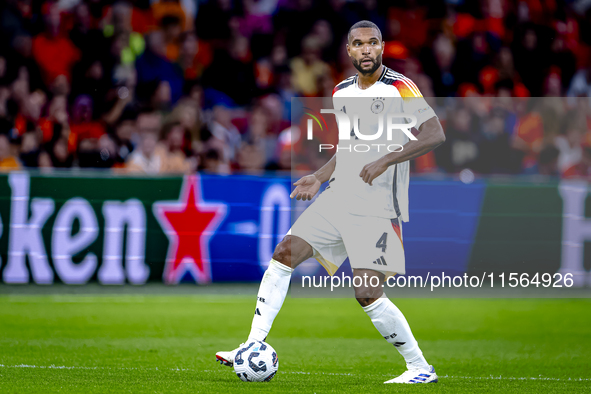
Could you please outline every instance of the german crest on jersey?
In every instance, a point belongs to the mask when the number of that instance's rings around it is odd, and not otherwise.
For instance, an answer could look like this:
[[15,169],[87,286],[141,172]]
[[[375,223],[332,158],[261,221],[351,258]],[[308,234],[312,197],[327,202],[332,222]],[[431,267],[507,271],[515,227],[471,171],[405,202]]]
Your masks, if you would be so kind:
[[372,99],[371,110],[374,114],[376,114],[381,113],[383,110],[385,106],[384,103],[385,98],[379,97]]

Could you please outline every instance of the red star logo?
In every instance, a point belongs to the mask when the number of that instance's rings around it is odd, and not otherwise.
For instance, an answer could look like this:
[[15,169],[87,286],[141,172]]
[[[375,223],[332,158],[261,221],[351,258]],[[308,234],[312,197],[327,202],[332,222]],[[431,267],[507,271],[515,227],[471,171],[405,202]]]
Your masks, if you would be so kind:
[[178,283],[185,273],[189,272],[198,283],[211,283],[211,272],[209,256],[209,241],[226,214],[226,204],[206,203],[201,199],[201,189],[198,176],[189,176],[184,179],[179,201],[157,202],[153,204],[153,211],[155,216],[164,230],[169,240],[169,246],[163,276],[165,283],[170,284]]

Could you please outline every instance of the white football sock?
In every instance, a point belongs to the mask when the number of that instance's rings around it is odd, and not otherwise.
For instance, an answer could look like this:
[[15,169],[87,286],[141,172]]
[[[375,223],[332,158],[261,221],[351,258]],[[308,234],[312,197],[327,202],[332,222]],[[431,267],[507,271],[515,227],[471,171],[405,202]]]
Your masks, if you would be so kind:
[[429,365],[424,358],[420,349],[403,314],[388,298],[382,297],[371,304],[363,308],[371,319],[373,324],[380,333],[389,343],[393,344],[404,358],[408,368],[419,368],[429,369]]
[[268,334],[275,318],[282,306],[288,290],[292,272],[291,268],[273,259],[272,259],[263,277],[258,291],[255,315],[253,319],[250,333],[248,339],[253,340],[263,341]]

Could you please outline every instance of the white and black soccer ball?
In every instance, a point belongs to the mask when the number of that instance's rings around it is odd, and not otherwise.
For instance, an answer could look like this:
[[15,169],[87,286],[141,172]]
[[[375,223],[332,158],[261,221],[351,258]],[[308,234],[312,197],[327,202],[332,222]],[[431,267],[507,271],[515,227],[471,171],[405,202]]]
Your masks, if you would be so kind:
[[274,377],[278,369],[278,357],[276,351],[267,343],[259,341],[250,341],[242,346],[235,355],[234,362],[234,370],[239,378],[243,381],[248,382],[268,382]]

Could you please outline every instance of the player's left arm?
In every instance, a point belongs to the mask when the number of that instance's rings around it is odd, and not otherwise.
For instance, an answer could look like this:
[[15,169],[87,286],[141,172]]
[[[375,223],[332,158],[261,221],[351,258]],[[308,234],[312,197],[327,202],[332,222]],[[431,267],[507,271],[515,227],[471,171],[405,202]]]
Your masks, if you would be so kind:
[[364,166],[359,175],[365,183],[372,185],[372,181],[377,177],[386,171],[389,166],[407,161],[423,155],[434,149],[445,141],[445,135],[438,118],[435,116],[422,123],[419,129],[419,137],[415,140],[411,140],[405,144],[403,150],[399,152],[392,152],[375,161]]

